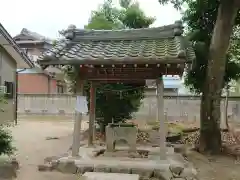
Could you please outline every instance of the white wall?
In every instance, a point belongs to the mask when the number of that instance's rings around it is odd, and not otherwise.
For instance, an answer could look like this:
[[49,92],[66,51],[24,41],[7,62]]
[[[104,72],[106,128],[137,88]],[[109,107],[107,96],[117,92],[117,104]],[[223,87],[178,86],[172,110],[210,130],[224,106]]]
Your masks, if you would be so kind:
[[[14,83],[14,87],[16,87],[16,67],[17,69],[16,63],[10,55],[0,46],[0,74],[1,78],[0,83],[2,85],[4,85],[4,81],[12,82]],[[11,121],[12,123],[15,119],[15,115],[16,109],[15,103],[16,95],[16,91],[14,91],[14,98],[12,99],[5,99],[7,100],[7,104],[0,103],[0,123],[7,122]]]

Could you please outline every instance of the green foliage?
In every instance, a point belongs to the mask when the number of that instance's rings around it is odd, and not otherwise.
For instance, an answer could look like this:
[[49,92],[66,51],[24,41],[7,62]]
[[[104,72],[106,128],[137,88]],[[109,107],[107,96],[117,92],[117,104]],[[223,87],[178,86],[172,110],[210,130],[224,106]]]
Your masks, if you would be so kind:
[[80,72],[80,68],[79,66],[75,66],[67,65],[62,68],[62,69],[65,75],[65,79],[69,84],[70,88],[69,91],[73,93],[76,93],[76,83],[79,72],[78,74],[79,70]]
[[0,125],[0,155],[6,154],[7,155],[12,155],[14,153],[15,149],[12,145],[12,139],[13,141],[11,133],[2,125]]
[[132,1],[130,0],[120,0],[119,3],[121,7],[121,8],[117,9],[119,8],[114,7],[111,0],[106,0],[98,9],[97,11],[93,11],[89,20],[89,24],[84,27],[87,29],[112,29],[133,28],[135,29],[140,28],[146,28],[150,26],[155,20],[155,18],[146,16],[144,12],[140,8],[138,2],[132,3]]
[[[100,124],[107,125],[107,124],[112,122],[113,119],[114,123],[121,122],[125,122],[125,120],[133,118],[132,117],[132,113],[137,111],[139,108],[141,104],[140,100],[144,97],[144,82],[141,84],[125,84],[121,83],[103,84],[97,86],[96,97],[96,112],[97,122]],[[90,95],[89,93],[90,89],[90,85],[88,82],[85,86],[85,91],[88,98],[88,103],[89,101]]]
[[[5,155],[10,155],[14,153],[15,149],[12,145],[12,137],[10,131],[9,132],[6,128],[6,125],[0,125],[0,155],[7,154]],[[5,99],[3,94],[0,94],[0,106],[4,104],[8,104],[7,103],[6,99]],[[4,112],[4,108],[0,108],[2,109],[0,110]]]
[[[206,73],[208,60],[208,56],[209,48],[214,27],[217,17],[219,4],[219,0],[196,1],[188,0],[160,0],[159,2],[163,4],[169,2],[174,3],[175,7],[180,8],[184,3],[187,4],[187,8],[183,14],[183,22],[187,25],[187,29],[186,33],[188,37],[193,43],[193,47],[195,51],[196,57],[192,70],[187,72],[185,80],[185,85],[189,87],[192,92],[196,93],[200,93],[203,91],[203,87],[206,77]],[[240,76],[240,68],[238,60],[239,58],[239,42],[240,35],[238,26],[236,26],[231,42],[230,48],[226,57],[226,67],[225,71],[223,88],[232,80],[237,80]],[[236,19],[236,25],[240,24],[240,15]]]
[[146,28],[150,26],[155,20],[155,18],[151,17],[147,17],[143,11],[140,8],[138,3],[136,3],[128,5],[128,7],[123,9],[122,12],[122,16],[120,17],[122,22],[126,27],[131,28],[137,29],[138,28]]
[[[114,122],[123,122],[128,119],[132,119],[132,113],[137,111],[141,104],[141,100],[144,95],[145,79],[143,82],[139,84],[111,83],[113,84],[100,84],[97,86],[96,99],[96,118],[99,124],[106,125],[114,120]],[[85,27],[87,29],[104,29],[108,30],[111,29],[134,28],[141,28],[148,27],[154,22],[154,18],[150,17],[147,17],[139,7],[138,3],[134,3],[130,0],[120,0],[119,5],[120,3],[121,8],[114,7],[111,0],[106,0],[97,10],[92,12],[89,22]],[[77,76],[80,69],[77,67],[65,66],[64,69],[68,78],[72,83],[72,87],[75,87],[76,83]],[[87,95],[89,103],[89,85],[88,81],[85,85],[85,91]],[[75,92],[75,88],[72,88],[72,91]]]
[[119,20],[119,16],[121,16],[121,11],[118,9],[114,7],[113,8],[112,0],[106,0],[96,11],[92,11],[91,16],[88,23],[85,27],[85,29],[100,29],[98,30],[107,29],[105,30],[118,29],[123,27],[123,26],[122,22]]
[[163,5],[170,3],[172,3],[176,9],[181,9],[182,6],[184,2],[188,2],[192,0],[159,0],[159,3]]

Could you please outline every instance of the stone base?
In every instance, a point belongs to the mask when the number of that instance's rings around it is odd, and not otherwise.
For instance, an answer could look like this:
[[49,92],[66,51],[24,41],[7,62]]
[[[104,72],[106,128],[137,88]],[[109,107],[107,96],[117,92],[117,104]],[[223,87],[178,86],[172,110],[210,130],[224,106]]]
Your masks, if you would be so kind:
[[133,161],[129,160],[130,161],[124,160],[114,160],[114,158],[101,159],[97,160],[98,159],[79,160],[75,160],[75,161],[74,165],[71,159],[70,161],[67,157],[65,158],[61,158],[56,169],[57,170],[64,173],[72,173],[83,174],[87,172],[117,173],[126,174],[135,174],[139,175],[141,179],[145,179],[144,178],[148,179],[154,177],[165,180],[166,179],[163,179],[169,171],[170,161],[166,160],[162,161],[142,160]]
[[135,174],[127,174],[111,173],[107,173],[91,172],[88,172],[84,173],[81,179],[86,180],[123,180],[121,179],[128,180],[139,180],[139,175]]
[[[150,153],[148,158],[140,158],[118,157],[104,157],[100,156],[96,157],[96,149],[86,148],[82,147],[80,151],[81,153],[81,158],[77,157],[72,157],[68,156],[60,158],[56,161],[47,163],[53,165],[44,169],[53,170],[59,171],[63,173],[83,174],[87,172],[115,173],[130,174],[138,174],[142,180],[143,179],[155,178],[163,180],[168,180],[173,177],[175,178],[179,174],[177,171],[182,168],[184,169],[182,172],[180,177],[191,176],[192,168],[188,162],[184,162],[184,158],[178,153],[174,153],[173,148],[167,149],[169,150],[166,157],[166,160],[161,160],[159,156],[160,149],[151,147],[138,147],[142,150],[146,150]],[[174,167],[171,170],[170,167]]]
[[122,126],[116,127],[112,127],[111,125],[107,125],[109,126],[106,126],[106,151],[112,152],[115,150],[117,141],[123,141],[127,142],[127,143],[129,147],[129,151],[134,152],[136,151],[137,147],[137,142],[136,144],[137,138],[137,128],[135,127],[120,127]]

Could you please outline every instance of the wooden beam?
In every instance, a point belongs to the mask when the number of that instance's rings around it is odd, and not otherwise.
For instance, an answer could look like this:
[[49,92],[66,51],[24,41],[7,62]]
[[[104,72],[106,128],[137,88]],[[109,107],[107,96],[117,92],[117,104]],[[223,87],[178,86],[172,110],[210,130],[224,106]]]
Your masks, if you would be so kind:
[[144,79],[136,80],[127,79],[123,80],[119,79],[120,80],[114,79],[115,80],[107,79],[93,79],[90,81],[94,81],[92,82],[101,84],[108,83],[121,83],[136,84],[140,84],[145,85],[145,81]]
[[95,118],[95,113],[96,97],[96,88],[94,82],[91,82],[90,93],[90,103],[89,124],[89,128],[88,145],[89,147],[93,146],[94,134]]
[[[76,109],[76,112],[74,124],[73,140],[72,149],[72,156],[79,156],[80,140],[81,130],[82,116],[83,116],[81,112],[78,112]],[[76,93],[77,96],[82,96],[83,94],[83,81],[78,80],[77,82],[76,89],[77,92]]]
[[191,60],[187,60],[183,58],[179,58],[178,56],[167,57],[153,58],[146,58],[140,57],[132,58],[134,57],[118,58],[109,58],[101,59],[91,58],[93,59],[83,58],[58,58],[51,57],[46,56],[44,59],[40,60],[39,61],[40,65],[85,65],[89,64],[96,65],[110,65],[114,64],[115,65],[120,64],[118,65],[129,64],[145,64],[147,63],[148,65],[153,64],[163,64],[170,63],[168,64],[175,63],[192,63],[192,61]]
[[160,122],[159,135],[160,133],[160,143],[159,141],[160,147],[160,156],[161,160],[165,160],[166,158],[166,142],[165,144],[166,138],[166,126],[164,114],[164,100],[163,96],[164,90],[164,86],[162,77],[157,79],[156,78],[157,92],[157,121]]
[[[185,66],[185,63],[166,63],[158,64],[160,63],[156,63],[152,64],[115,64],[113,68],[113,65],[108,64],[104,65],[91,65],[95,68],[110,69],[127,69],[136,70],[134,69],[138,70],[141,69],[145,70],[153,68],[154,69],[164,68],[165,70],[165,68],[170,66],[171,67],[177,67],[179,68],[180,66],[183,67]],[[81,65],[79,66],[89,68],[89,65]]]
[[[116,74],[102,74],[93,72],[91,73],[81,73],[80,75],[82,79],[93,80],[101,79],[110,80],[138,80],[151,79],[155,79],[159,77],[165,73],[159,72],[131,72],[120,74],[114,73]],[[181,73],[182,72],[178,72],[174,71],[175,72],[168,72],[168,74],[173,75],[180,75]]]

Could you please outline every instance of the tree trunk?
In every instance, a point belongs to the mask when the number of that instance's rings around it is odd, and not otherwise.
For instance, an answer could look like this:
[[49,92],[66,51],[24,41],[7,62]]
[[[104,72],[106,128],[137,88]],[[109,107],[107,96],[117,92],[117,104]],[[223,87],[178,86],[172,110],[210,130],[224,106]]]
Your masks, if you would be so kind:
[[207,74],[205,84],[203,91],[203,104],[201,112],[201,118],[200,141],[200,151],[205,152],[210,152],[216,154],[220,152],[221,148],[221,143],[220,120],[220,102],[223,82],[223,78],[225,73],[226,55],[229,46],[229,42],[238,8],[236,6],[234,0],[222,0],[218,10],[218,14],[216,23],[214,29],[213,35],[211,41],[209,54]]
[[228,130],[229,130],[228,115],[228,104],[229,90],[228,86],[227,85],[226,91],[225,106],[224,105],[225,110],[224,108],[225,120],[225,126],[227,129]]

